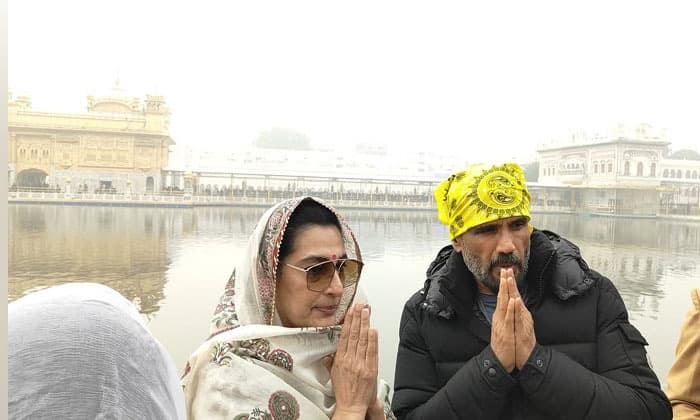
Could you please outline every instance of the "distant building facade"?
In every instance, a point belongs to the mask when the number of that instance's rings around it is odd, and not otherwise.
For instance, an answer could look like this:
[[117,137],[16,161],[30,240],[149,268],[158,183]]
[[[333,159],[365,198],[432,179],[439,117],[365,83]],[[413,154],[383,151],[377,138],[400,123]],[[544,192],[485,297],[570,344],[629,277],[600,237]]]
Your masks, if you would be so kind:
[[199,150],[186,146],[173,148],[169,167],[165,171],[165,188],[190,190],[195,193],[225,189],[281,190],[302,192],[312,190],[341,191],[345,193],[404,193],[432,195],[434,186],[453,172],[466,166],[466,159],[459,156],[438,154],[433,152],[386,151],[386,147],[361,145],[353,149],[345,150],[298,150],[259,148],[252,146],[240,147],[231,152],[204,150]]
[[162,169],[168,165],[169,146],[175,144],[169,135],[169,111],[162,96],[147,96],[143,102],[138,97],[127,97],[116,92],[111,96],[87,96],[87,112],[78,114],[33,111],[30,97],[24,96],[13,97],[8,94],[8,177],[10,188],[47,188],[70,192],[129,192],[160,191],[162,184]]
[[663,133],[646,124],[641,124],[635,127],[617,126],[609,135],[588,137],[574,135],[570,143],[558,143],[538,149],[539,175],[534,201],[541,205],[554,204],[572,208],[578,211],[646,215],[653,215],[660,212],[697,213],[700,200],[700,160],[685,160],[669,159],[669,143]]

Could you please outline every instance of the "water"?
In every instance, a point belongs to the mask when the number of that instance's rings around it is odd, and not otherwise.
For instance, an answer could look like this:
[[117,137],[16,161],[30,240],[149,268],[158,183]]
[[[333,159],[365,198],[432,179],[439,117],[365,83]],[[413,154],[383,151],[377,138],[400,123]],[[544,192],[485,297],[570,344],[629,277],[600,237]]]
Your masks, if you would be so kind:
[[[115,288],[138,306],[156,337],[166,346],[181,370],[187,357],[207,336],[209,320],[226,280],[243,251],[248,237],[264,208],[218,208],[168,209],[9,204],[9,299],[13,300],[32,291],[65,282],[84,281],[100,282]],[[533,225],[560,233],[576,243],[591,267],[611,278],[625,301],[631,319],[650,343],[648,349],[654,369],[663,383],[672,362],[681,322],[690,305],[689,290],[700,285],[700,224],[638,219],[582,218],[570,215],[539,215],[533,215]],[[366,265],[362,280],[372,305],[372,322],[380,331],[380,375],[392,384],[400,315],[406,299],[423,285],[426,267],[440,248],[447,243],[447,231],[432,211],[404,212],[354,210],[343,212],[358,238]]]

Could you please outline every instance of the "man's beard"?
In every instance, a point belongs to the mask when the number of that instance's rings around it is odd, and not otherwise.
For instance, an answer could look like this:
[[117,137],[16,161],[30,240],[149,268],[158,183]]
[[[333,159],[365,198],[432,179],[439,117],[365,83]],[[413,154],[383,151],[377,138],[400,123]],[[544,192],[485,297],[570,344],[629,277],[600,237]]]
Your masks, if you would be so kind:
[[500,282],[500,277],[494,278],[491,274],[495,266],[502,265],[513,265],[518,267],[518,273],[515,279],[517,284],[521,284],[525,277],[527,272],[530,249],[530,243],[525,251],[524,260],[521,260],[515,253],[507,254],[500,253],[490,261],[489,266],[485,269],[482,265],[479,257],[468,250],[466,246],[463,247],[462,254],[465,264],[469,270],[474,276],[477,282],[484,285],[495,294],[498,294]]

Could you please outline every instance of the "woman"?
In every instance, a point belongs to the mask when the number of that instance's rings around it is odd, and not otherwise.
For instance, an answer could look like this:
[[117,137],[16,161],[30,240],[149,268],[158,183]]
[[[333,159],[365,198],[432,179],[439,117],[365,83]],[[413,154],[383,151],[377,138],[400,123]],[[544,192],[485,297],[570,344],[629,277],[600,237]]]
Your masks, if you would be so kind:
[[117,292],[104,285],[89,283],[69,283],[34,292],[8,304],[8,411],[10,419],[147,419],[162,420],[185,419],[184,396],[180,387],[175,366],[170,356],[151,334],[135,307]]
[[182,382],[185,390],[188,419],[382,419],[389,413],[388,385],[377,386],[377,332],[369,327],[370,311],[357,288],[362,266],[360,249],[352,233],[340,215],[316,198],[307,197],[283,201],[264,213],[250,238],[244,262],[232,275],[214,315],[210,338],[195,351],[188,362]]

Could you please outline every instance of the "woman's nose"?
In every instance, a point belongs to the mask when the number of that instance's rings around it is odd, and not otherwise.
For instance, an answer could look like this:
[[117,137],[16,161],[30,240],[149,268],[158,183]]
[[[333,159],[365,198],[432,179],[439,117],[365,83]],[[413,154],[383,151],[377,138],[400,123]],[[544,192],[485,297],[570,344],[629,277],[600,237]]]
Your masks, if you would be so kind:
[[343,284],[340,277],[338,270],[334,270],[331,280],[326,290],[327,294],[337,295],[338,294],[342,294],[343,290]]

